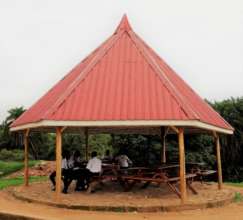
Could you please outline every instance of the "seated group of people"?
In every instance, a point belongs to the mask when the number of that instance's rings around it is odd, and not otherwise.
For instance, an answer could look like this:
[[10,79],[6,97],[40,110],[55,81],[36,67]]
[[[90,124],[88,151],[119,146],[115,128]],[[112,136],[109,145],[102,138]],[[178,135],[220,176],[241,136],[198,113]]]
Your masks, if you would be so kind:
[[[93,151],[91,154],[91,158],[86,165],[81,160],[81,155],[79,151],[75,151],[72,156],[69,151],[65,150],[62,154],[62,176],[64,187],[62,192],[66,194],[68,192],[68,188],[73,180],[77,180],[76,184],[75,191],[81,191],[86,190],[89,186],[90,181],[93,176],[99,176],[102,170],[102,161],[97,156],[97,152]],[[117,161],[121,169],[125,169],[132,165],[132,161],[128,157],[126,154],[121,154],[114,158],[110,156],[110,152],[111,151],[107,150],[104,158],[103,159],[104,162],[113,162]],[[49,177],[53,185],[52,190],[55,190],[55,186],[56,184],[55,179],[56,175],[56,171],[53,171]]]

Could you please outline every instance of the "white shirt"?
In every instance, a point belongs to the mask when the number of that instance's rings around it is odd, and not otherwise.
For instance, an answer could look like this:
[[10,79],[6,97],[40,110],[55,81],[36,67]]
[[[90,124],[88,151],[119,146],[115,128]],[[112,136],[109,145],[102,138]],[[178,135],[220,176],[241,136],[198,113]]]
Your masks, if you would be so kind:
[[128,157],[127,155],[119,155],[121,156],[116,157],[116,159],[121,167],[126,168],[130,166],[128,165],[133,163],[132,162]]
[[81,158],[80,157],[74,158],[73,156],[71,157],[72,159],[73,167],[72,165],[73,169],[73,170],[77,170],[81,168],[78,166],[76,166],[78,165],[74,163],[81,163]]
[[62,158],[62,163],[61,168],[64,169],[68,169],[68,165],[67,160],[65,157],[63,160]]
[[63,160],[62,158],[62,163],[61,168],[64,169],[69,169],[73,167],[73,160],[71,159],[67,160],[65,157]]
[[96,157],[92,158],[88,161],[88,163],[86,167],[89,171],[93,173],[97,173],[101,172],[102,163],[101,160]]

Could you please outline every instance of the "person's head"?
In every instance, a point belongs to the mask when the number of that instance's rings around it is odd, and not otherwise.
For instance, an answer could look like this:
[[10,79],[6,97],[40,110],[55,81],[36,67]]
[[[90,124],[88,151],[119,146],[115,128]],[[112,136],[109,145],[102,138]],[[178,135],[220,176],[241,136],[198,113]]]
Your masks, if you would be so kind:
[[125,148],[121,148],[119,153],[121,154],[119,155],[126,155],[127,154],[127,150]]
[[75,151],[73,155],[74,158],[77,158],[81,156],[81,155],[79,150],[75,150]]
[[105,154],[106,156],[110,156],[110,150],[106,150]]
[[95,151],[94,150],[91,154],[91,158],[93,158],[97,156],[97,152]]
[[69,159],[70,157],[70,152],[68,150],[64,150],[62,153],[62,157],[66,159]]

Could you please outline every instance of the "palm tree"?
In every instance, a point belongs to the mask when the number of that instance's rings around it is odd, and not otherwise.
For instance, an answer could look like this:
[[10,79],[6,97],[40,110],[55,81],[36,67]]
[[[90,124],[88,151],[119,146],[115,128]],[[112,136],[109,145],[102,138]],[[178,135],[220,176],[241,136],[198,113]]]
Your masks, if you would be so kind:
[[20,134],[16,133],[10,133],[10,127],[11,123],[15,120],[22,114],[26,111],[25,110],[23,106],[19,107],[16,107],[9,110],[8,111],[8,115],[6,119],[3,122],[1,126],[1,131],[2,129],[0,140],[0,146],[3,146],[8,148],[11,147],[11,148],[14,147],[21,146],[23,141],[22,142],[22,137]]

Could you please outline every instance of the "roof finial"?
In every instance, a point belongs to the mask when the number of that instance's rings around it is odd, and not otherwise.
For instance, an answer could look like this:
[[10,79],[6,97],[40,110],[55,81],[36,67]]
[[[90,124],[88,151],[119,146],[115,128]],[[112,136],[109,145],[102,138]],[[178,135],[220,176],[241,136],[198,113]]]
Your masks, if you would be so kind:
[[133,29],[131,27],[130,25],[126,14],[124,14],[120,22],[120,23],[117,28],[115,32],[116,33],[117,33],[123,30],[129,31]]

